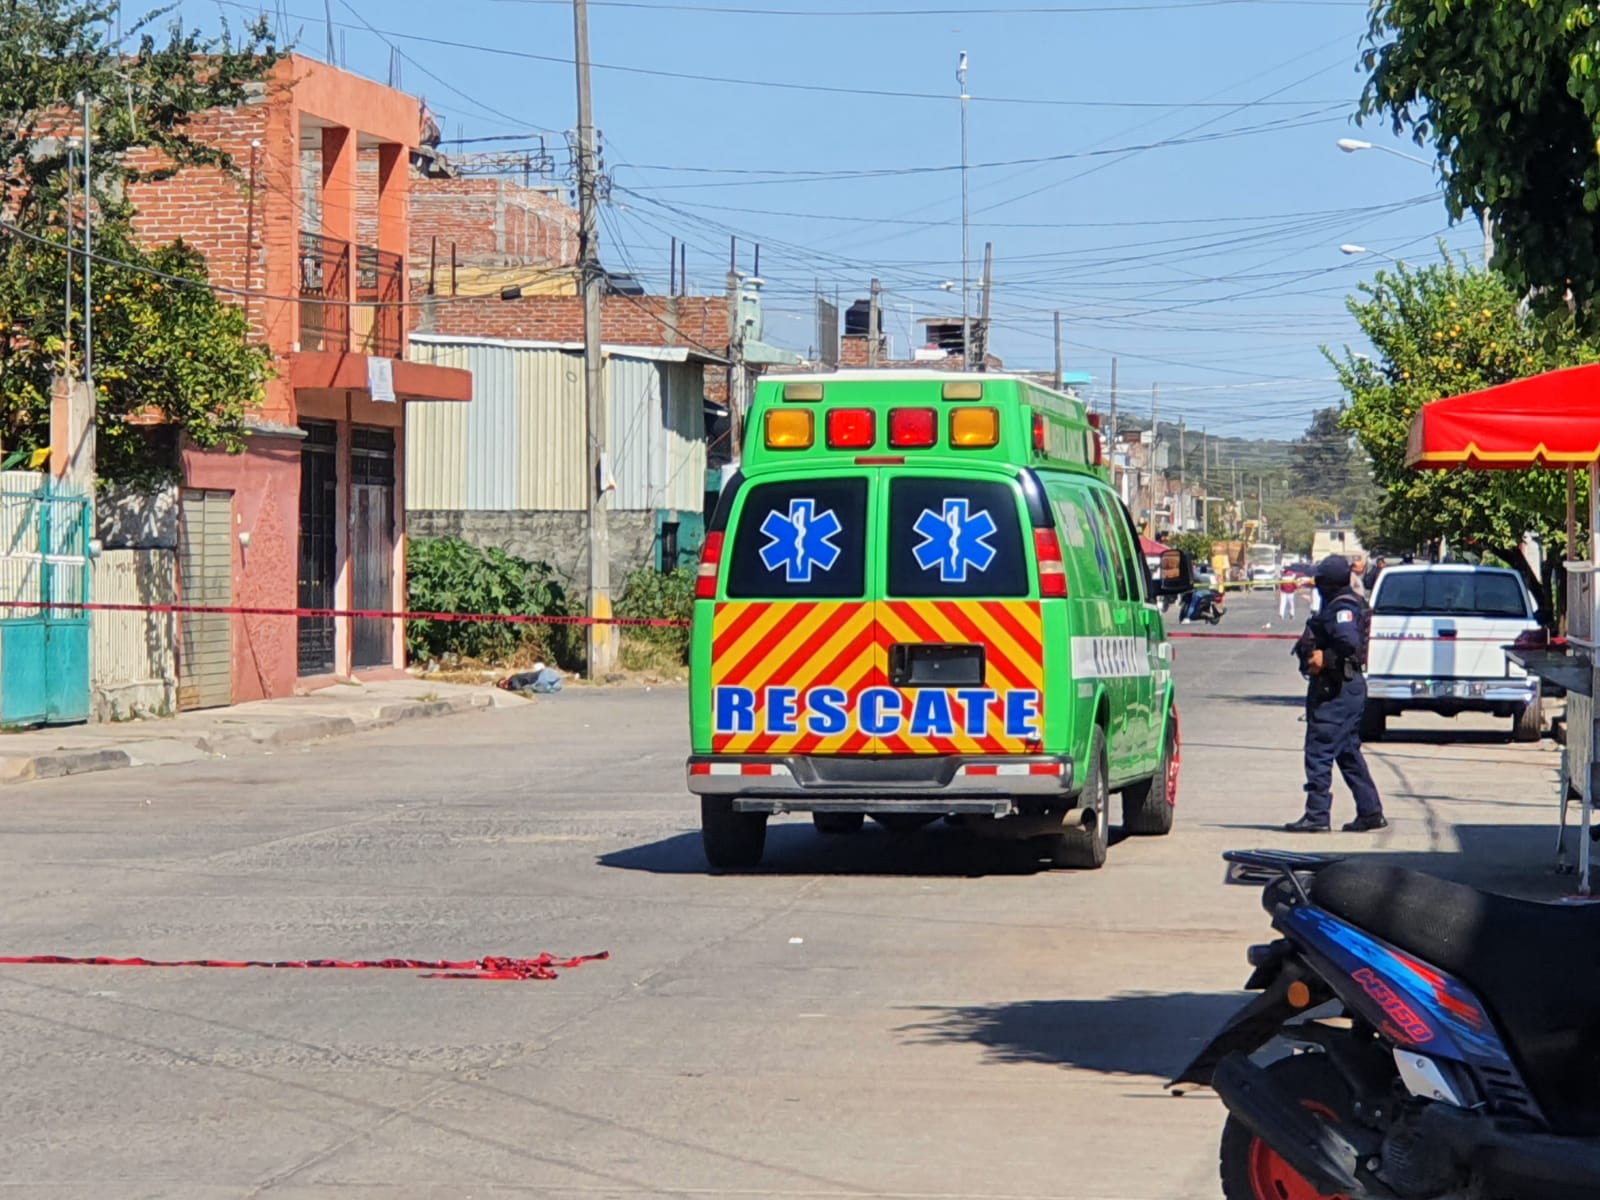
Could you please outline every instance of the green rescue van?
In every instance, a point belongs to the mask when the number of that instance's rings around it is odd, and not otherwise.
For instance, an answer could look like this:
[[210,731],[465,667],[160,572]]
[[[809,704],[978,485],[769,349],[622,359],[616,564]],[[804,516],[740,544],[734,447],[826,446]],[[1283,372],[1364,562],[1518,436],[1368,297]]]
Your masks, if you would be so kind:
[[728,480],[708,530],[697,583],[692,632],[690,790],[701,797],[703,848],[714,867],[747,867],[760,862],[769,816],[808,811],[823,834],[858,832],[867,817],[893,830],[909,830],[943,817],[1006,836],[1042,837],[1058,865],[1096,869],[1106,860],[1112,793],[1120,793],[1122,826],[1131,834],[1165,834],[1172,824],[1180,757],[1170,651],[1156,599],[1190,588],[1188,560],[1174,551],[1150,578],[1130,515],[1109,483],[1096,422],[1077,399],[1011,376],[920,371],[858,371],[763,379],[749,413],[740,470]]

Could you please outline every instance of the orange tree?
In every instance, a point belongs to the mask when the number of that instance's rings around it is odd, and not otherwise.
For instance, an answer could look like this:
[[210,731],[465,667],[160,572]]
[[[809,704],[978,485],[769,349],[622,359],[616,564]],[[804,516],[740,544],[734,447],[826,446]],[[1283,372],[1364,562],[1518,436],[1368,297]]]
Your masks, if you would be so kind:
[[[1519,569],[1549,610],[1552,581],[1565,544],[1565,478],[1554,471],[1416,471],[1405,465],[1409,423],[1423,404],[1445,396],[1477,390],[1550,369],[1600,360],[1600,355],[1564,308],[1545,315],[1527,313],[1507,277],[1446,258],[1437,264],[1382,271],[1347,303],[1373,352],[1325,350],[1349,399],[1341,420],[1366,450],[1380,495],[1374,538],[1385,551],[1422,549],[1443,539],[1458,550],[1492,555]],[[1546,548],[1544,570],[1536,573],[1519,548],[1529,532],[1538,536]]]

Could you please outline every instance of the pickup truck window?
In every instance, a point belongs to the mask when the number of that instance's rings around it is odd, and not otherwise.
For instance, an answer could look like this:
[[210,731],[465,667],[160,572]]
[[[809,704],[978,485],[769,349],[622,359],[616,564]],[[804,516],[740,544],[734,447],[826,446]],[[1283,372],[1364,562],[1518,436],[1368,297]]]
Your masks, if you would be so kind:
[[1380,580],[1373,608],[1374,614],[1452,616],[1500,618],[1523,618],[1530,615],[1522,583],[1515,575],[1499,572],[1428,571],[1414,572],[1407,571],[1385,576]]

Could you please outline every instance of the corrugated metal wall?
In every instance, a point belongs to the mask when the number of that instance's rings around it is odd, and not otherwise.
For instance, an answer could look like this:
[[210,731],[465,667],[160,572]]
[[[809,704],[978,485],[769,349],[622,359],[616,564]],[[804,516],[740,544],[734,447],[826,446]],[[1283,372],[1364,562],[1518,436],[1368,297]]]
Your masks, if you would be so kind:
[[[415,403],[407,405],[406,507],[411,510],[549,511],[582,509],[586,497],[585,428],[582,354],[556,347],[411,341],[411,355],[415,360],[470,370],[473,376],[473,399],[469,404]],[[703,368],[698,364],[671,364],[614,354],[606,357],[609,401],[608,451],[617,488],[610,507],[619,509],[700,508],[703,502]]]
[[[91,683],[96,717],[101,720],[124,718],[141,708],[148,712],[171,713],[175,708],[176,675],[174,646],[176,617],[170,613],[115,612],[97,610],[91,613]],[[166,605],[176,603],[175,575],[176,553],[170,550],[107,550],[93,561],[92,593],[97,604]]]

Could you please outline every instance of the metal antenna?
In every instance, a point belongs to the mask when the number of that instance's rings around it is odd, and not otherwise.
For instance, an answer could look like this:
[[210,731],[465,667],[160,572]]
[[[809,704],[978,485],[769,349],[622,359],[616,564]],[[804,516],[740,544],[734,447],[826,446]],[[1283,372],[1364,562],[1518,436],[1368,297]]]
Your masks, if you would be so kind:
[[959,88],[961,145],[962,267],[962,325],[963,371],[971,370],[971,337],[969,293],[970,261],[968,127],[968,95],[966,85],[968,62],[967,52],[963,50],[960,54],[956,76]]

